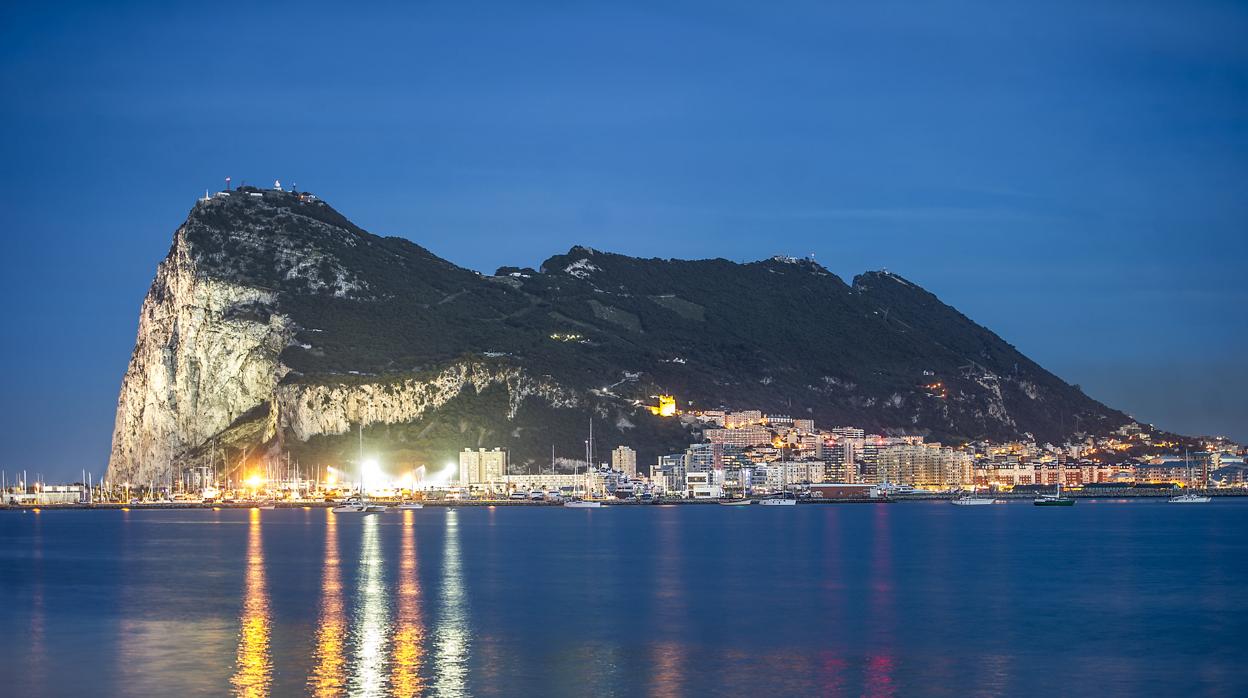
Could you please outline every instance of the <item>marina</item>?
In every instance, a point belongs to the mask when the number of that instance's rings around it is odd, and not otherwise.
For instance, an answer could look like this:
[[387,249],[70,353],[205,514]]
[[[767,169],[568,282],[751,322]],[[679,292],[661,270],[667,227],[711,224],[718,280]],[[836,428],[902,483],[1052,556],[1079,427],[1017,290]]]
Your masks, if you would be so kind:
[[[800,498],[784,500],[777,498],[721,500],[668,498],[553,501],[525,499],[445,499],[408,502],[376,500],[368,504],[328,502],[320,500],[286,501],[265,504],[246,501],[223,502],[165,501],[36,504],[29,503],[0,505],[0,511],[113,510],[177,510],[284,509],[331,509],[338,513],[354,513],[432,509],[496,507],[520,508],[591,508],[699,506],[714,505],[741,506],[753,504],[769,506],[817,506],[913,503],[941,501],[962,506],[1035,502],[1033,495],[1001,493],[990,497],[935,493],[921,495],[866,498],[842,498],[838,499]],[[1207,503],[1214,500],[1234,500],[1248,497],[1248,491],[1238,489],[1173,496],[1167,493],[1157,493],[1109,496],[1103,493],[1078,494],[1067,491],[1062,498],[1073,500],[1161,502],[1176,503]]]

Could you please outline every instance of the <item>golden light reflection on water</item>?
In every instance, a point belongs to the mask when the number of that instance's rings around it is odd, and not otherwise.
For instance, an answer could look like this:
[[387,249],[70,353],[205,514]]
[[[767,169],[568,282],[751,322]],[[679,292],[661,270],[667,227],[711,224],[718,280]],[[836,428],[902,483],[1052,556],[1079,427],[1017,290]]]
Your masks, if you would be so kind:
[[467,694],[467,665],[469,654],[468,613],[465,595],[457,511],[451,507],[447,512],[442,581],[440,597],[441,611],[434,638],[436,676],[433,688],[438,695],[455,696]]
[[421,592],[418,575],[414,519],[414,511],[403,511],[403,520],[400,565],[397,594],[398,600],[396,627],[393,638],[393,649],[391,661],[391,683],[392,695],[405,698],[421,694],[425,687],[421,674],[423,655],[424,629],[420,609]]
[[266,587],[263,549],[261,535],[260,511],[252,508],[250,515],[243,609],[240,621],[240,629],[235,672],[231,679],[235,694],[243,696],[268,696],[272,678],[272,666],[270,654],[270,610]]
[[872,621],[872,633],[871,644],[877,649],[866,658],[864,695],[874,698],[886,698],[896,695],[897,687],[894,678],[897,669],[893,649],[895,642],[896,619],[894,578],[892,565],[893,545],[888,506],[875,506],[874,511],[873,531],[875,537],[870,548],[870,594],[869,605]]
[[348,683],[348,690],[351,696],[376,696],[387,695],[389,679],[386,667],[389,636],[389,602],[384,577],[384,561],[379,540],[380,517],[371,515],[364,518],[361,546],[357,608],[352,624],[353,643],[355,648],[352,674]]
[[657,696],[677,696],[682,694],[685,678],[686,648],[674,639],[679,633],[680,624],[687,622],[679,558],[680,532],[674,512],[670,509],[663,512],[658,528],[656,579],[661,581],[653,585],[655,610],[659,620],[656,628],[658,636],[666,638],[653,644],[651,650],[651,663],[653,671],[650,677],[650,694]]
[[320,601],[313,670],[308,680],[309,691],[316,696],[326,697],[343,695],[345,691],[344,673],[345,663],[344,649],[346,632],[346,624],[336,515],[327,510],[326,533]]
[[43,539],[41,527],[42,523],[40,517],[35,517],[33,522],[31,557],[31,569],[33,585],[29,611],[30,615],[29,632],[27,639],[29,651],[29,658],[25,671],[25,677],[29,682],[28,687],[34,691],[40,690],[45,682],[48,665],[48,655],[45,634],[45,612],[43,566]]

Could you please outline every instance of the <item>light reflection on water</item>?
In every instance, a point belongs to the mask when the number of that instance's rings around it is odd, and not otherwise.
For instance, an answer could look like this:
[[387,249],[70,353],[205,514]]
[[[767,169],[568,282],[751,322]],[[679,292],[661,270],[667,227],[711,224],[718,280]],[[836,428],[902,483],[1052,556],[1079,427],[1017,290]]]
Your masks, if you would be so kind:
[[459,511],[453,508],[446,511],[446,520],[440,605],[440,616],[434,632],[435,665],[434,694],[442,696],[454,696],[467,695],[467,668],[469,653],[468,609],[465,594],[460,537]]
[[894,552],[890,521],[891,508],[887,506],[876,506],[873,512],[874,523],[873,530],[877,539],[872,541],[870,552],[871,581],[869,585],[872,635],[871,652],[866,661],[864,695],[882,698],[897,695],[894,681],[895,659],[890,652],[893,646],[896,621],[895,594],[892,564]]
[[795,507],[779,525],[773,511],[711,507],[629,508],[593,512],[592,526],[562,508],[437,509],[359,516],[277,510],[204,512],[199,526],[193,512],[0,512],[0,586],[8,603],[0,605],[0,673],[4,695],[382,695],[651,694],[1025,695],[1051,686],[1056,675],[1076,694],[1100,686],[1131,694],[1248,695],[1236,642],[1244,630],[1234,602],[1248,577],[1242,529],[1248,525],[1248,502],[1214,503],[1205,509],[1106,504],[1057,513],[1016,505],[963,510],[942,503],[848,507]]
[[423,658],[424,628],[420,609],[421,599],[421,589],[419,580],[414,511],[403,511],[398,588],[398,606],[391,662],[391,674],[392,694],[404,698],[419,695],[425,687],[421,674]]
[[348,683],[348,691],[353,696],[385,696],[389,680],[386,664],[390,630],[389,623],[390,606],[385,581],[383,559],[379,538],[380,517],[375,515],[364,516],[358,577],[357,605],[352,625],[353,642],[355,649],[352,674]]
[[309,690],[313,695],[326,698],[343,695],[345,686],[344,680],[346,623],[339,550],[337,517],[332,511],[326,510],[326,536],[323,556],[323,570],[314,656],[314,666],[308,681]]
[[250,509],[243,606],[241,617],[235,674],[230,678],[237,696],[268,696],[272,678],[272,667],[270,655],[270,609],[266,587],[264,554],[261,533],[260,510]]
[[656,583],[652,585],[653,593],[654,615],[658,620],[656,627],[659,640],[651,645],[650,660],[653,670],[650,677],[650,694],[658,696],[679,696],[683,691],[684,646],[674,639],[679,637],[681,624],[685,622],[687,613],[684,596],[685,587],[681,575],[680,526],[674,508],[668,507],[657,512],[656,571]]
[[31,688],[35,690],[41,688],[48,666],[48,662],[45,635],[45,599],[41,523],[41,512],[33,512],[34,529],[32,539],[32,552],[31,565],[36,582],[33,589],[30,604],[29,643],[29,661],[26,669]]

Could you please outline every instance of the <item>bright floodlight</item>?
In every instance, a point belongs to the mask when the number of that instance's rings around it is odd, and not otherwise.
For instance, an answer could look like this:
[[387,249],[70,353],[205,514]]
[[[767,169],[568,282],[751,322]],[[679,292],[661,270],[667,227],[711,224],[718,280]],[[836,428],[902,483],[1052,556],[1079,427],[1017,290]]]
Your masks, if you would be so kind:
[[380,482],[382,478],[382,474],[378,460],[370,458],[363,461],[361,465],[361,478],[366,487],[376,487]]

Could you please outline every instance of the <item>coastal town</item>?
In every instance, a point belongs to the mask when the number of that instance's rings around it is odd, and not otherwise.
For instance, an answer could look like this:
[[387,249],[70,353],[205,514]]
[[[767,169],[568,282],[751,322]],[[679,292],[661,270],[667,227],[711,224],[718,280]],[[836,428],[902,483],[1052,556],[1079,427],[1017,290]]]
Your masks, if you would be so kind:
[[1028,441],[972,441],[953,445],[927,440],[923,436],[870,433],[856,426],[823,427],[812,420],[754,410],[679,411],[675,396],[661,395],[651,413],[683,421],[701,439],[679,452],[661,455],[653,463],[639,463],[635,444],[595,444],[590,421],[583,459],[553,458],[548,468],[536,472],[515,467],[506,448],[464,448],[457,460],[437,467],[387,464],[383,454],[366,453],[362,442],[356,461],[306,468],[281,457],[256,459],[240,478],[224,478],[203,469],[186,469],[174,483],[99,482],[85,470],[79,483],[48,483],[26,471],[0,473],[5,506],[160,505],[271,505],[355,501],[362,498],[385,502],[426,502],[431,504],[608,502],[623,503],[742,501],[787,497],[799,501],[895,501],[899,499],[953,497],[982,491],[1002,496],[1032,496],[1058,489],[1084,496],[1162,495],[1179,490],[1248,494],[1248,466],[1244,447],[1221,436],[1178,440],[1146,425],[1131,422],[1113,433],[1058,445]]

